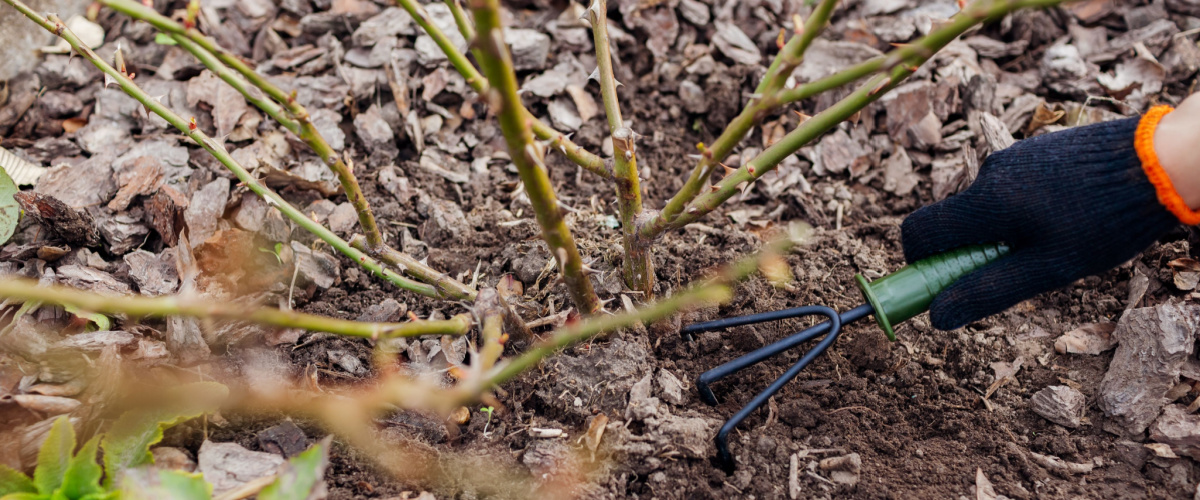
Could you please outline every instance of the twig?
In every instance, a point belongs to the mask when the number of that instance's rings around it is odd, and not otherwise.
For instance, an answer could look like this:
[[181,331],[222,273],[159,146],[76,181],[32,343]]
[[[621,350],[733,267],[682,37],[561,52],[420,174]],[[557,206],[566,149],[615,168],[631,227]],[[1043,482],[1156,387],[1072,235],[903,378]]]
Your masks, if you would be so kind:
[[[292,130],[308,145],[337,176],[350,202],[357,212],[360,224],[372,250],[377,250],[383,246],[383,238],[366,198],[363,194],[356,177],[350,168],[313,125],[306,109],[296,101],[294,93],[289,95],[257,73],[239,58],[193,28],[188,28],[133,0],[98,0],[103,4],[136,19],[144,21],[175,37],[187,39],[193,43],[180,45],[258,106],[262,100],[252,99],[248,86],[233,83],[232,72],[222,72],[211,64],[214,57],[226,66],[231,67],[251,84],[261,90],[286,109],[298,127]],[[278,118],[278,114],[263,108],[270,116]]]
[[612,331],[639,323],[650,323],[669,316],[683,309],[704,304],[722,303],[732,298],[732,285],[754,272],[765,257],[784,253],[806,237],[806,228],[802,225],[791,225],[784,236],[771,242],[760,252],[730,265],[713,278],[661,300],[622,314],[595,317],[568,326],[555,332],[548,338],[519,356],[498,365],[482,384],[466,388],[468,399],[507,381],[538,364],[541,360],[566,347],[591,338],[601,333]]
[[401,288],[431,297],[440,298],[441,294],[433,286],[412,281],[387,269],[376,260],[353,248],[345,241],[289,204],[280,196],[264,186],[233,158],[222,145],[205,134],[192,122],[187,121],[147,94],[126,75],[113,68],[79,40],[58,16],[52,14],[45,18],[42,17],[19,0],[3,0],[45,29],[67,41],[75,51],[110,77],[128,94],[150,111],[155,113],[205,149],[230,170],[246,186],[298,225],[310,232],[379,277],[385,279]]
[[754,125],[780,104],[779,93],[813,41],[821,32],[827,23],[838,0],[823,0],[803,26],[793,26],[795,30],[804,30],[792,37],[777,55],[756,90],[756,96],[726,128],[711,146],[699,145],[701,158],[678,193],[670,199],[659,214],[647,222],[640,230],[641,238],[654,239],[668,228],[668,224],[680,215],[687,205],[698,195],[715,168],[731,153],[734,147],[744,139]]
[[586,14],[592,30],[598,68],[597,73],[614,151],[613,177],[616,185],[618,208],[625,251],[623,262],[624,282],[633,290],[641,291],[647,300],[653,297],[655,277],[648,245],[643,245],[637,235],[636,218],[643,212],[636,155],[636,134],[624,124],[616,89],[617,83],[614,73],[607,27],[607,0],[593,0]]
[[460,0],[445,0],[445,4],[448,6],[463,37],[469,42],[475,38],[475,32],[471,22],[464,11],[461,4]]
[[300,124],[291,118],[287,111],[274,101],[264,96],[260,89],[251,86],[241,77],[209,52],[205,50],[188,38],[175,33],[169,33],[170,37],[181,47],[189,52],[214,74],[238,91],[250,102],[273,118],[288,130],[299,136],[300,132]]
[[241,304],[217,302],[179,296],[152,297],[103,295],[58,285],[40,285],[35,281],[22,278],[0,279],[0,296],[23,301],[34,301],[78,308],[83,310],[105,314],[122,314],[132,317],[157,317],[182,316],[209,319],[237,320],[286,328],[297,328],[372,339],[429,335],[462,335],[468,331],[472,323],[469,315],[463,314],[447,320],[433,320],[402,323],[375,323],[352,321],[266,307],[247,307]]
[[472,0],[470,5],[475,17],[477,37],[475,41],[480,64],[491,85],[489,100],[492,102],[506,140],[510,156],[518,171],[542,231],[543,236],[559,266],[562,277],[577,308],[585,314],[595,313],[600,307],[600,302],[585,271],[577,246],[558,206],[558,202],[540,153],[535,147],[527,113],[521,105],[517,91],[517,82],[509,52],[504,42],[500,21],[498,0]]
[[1061,4],[1065,0],[992,0],[974,2],[964,10],[952,17],[948,23],[916,41],[901,46],[885,55],[873,58],[845,69],[833,75],[783,91],[780,95],[780,103],[784,104],[794,102],[852,82],[876,72],[890,70],[896,66],[904,64],[918,66],[946,45],[968,30],[979,24],[990,22],[1016,10],[1027,8],[1044,8]]
[[834,127],[883,95],[912,71],[902,70],[891,78],[885,75],[877,75],[853,93],[826,110],[809,119],[744,165],[728,174],[717,184],[713,185],[713,191],[700,196],[694,200],[689,208],[666,227],[670,229],[677,229],[706,215],[739,191],[742,182],[752,182],[773,169],[785,158]]
[[[453,67],[460,73],[471,87],[482,96],[487,96],[489,87],[488,80],[482,77],[477,69],[449,39],[442,30],[432,23],[425,9],[415,0],[395,0],[399,5],[409,12],[426,33],[430,36],[445,54]],[[612,173],[603,159],[577,145],[564,135],[535,117],[522,106],[521,111],[532,124],[534,134],[541,140],[550,141],[552,147],[558,150],[574,163],[604,178],[612,178]],[[476,38],[472,36],[468,40]]]
[[[465,284],[421,262],[407,254],[386,245],[379,250],[377,255],[379,259],[397,269],[403,273],[436,287],[443,296],[460,300],[474,300],[478,292],[475,288]],[[356,235],[350,239],[350,246],[363,251],[368,251],[368,245],[364,237],[360,235]]]
[[[920,41],[903,48],[895,54],[877,58],[878,62],[870,72],[860,69],[865,63],[851,68],[831,77],[852,81],[856,79],[838,75],[861,72],[865,75],[880,69],[885,72],[870,79],[857,90],[831,107],[802,123],[790,133],[754,158],[728,174],[717,184],[712,187],[713,191],[695,198],[685,212],[668,222],[659,217],[646,224],[641,231],[642,237],[653,237],[668,229],[677,229],[704,216],[739,191],[742,183],[754,181],[774,169],[781,161],[851,116],[892,89],[914,72],[936,52],[972,26],[1000,17],[1018,8],[1056,5],[1065,0],[994,0],[973,4],[952,18],[949,24],[925,37]],[[780,93],[780,100],[786,99],[788,91]]]

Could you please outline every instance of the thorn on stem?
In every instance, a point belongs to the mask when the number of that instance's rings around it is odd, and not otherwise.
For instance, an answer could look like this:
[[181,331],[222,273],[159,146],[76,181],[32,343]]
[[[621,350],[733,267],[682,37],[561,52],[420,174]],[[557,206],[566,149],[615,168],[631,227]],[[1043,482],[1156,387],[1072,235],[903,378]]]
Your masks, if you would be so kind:
[[799,117],[800,121],[800,123],[803,123],[813,117],[797,110],[793,110],[793,114],[794,113]]
[[723,163],[719,163],[724,169],[724,176],[727,177],[732,174],[736,172],[736,169],[733,168]]

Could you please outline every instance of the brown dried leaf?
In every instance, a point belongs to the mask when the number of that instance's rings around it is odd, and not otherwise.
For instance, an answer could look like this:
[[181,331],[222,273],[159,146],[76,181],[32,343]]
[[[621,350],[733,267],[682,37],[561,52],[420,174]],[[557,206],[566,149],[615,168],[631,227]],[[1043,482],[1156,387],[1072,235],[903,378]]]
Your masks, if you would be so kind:
[[1062,105],[1057,103],[1048,106],[1046,102],[1042,101],[1037,106],[1024,133],[1029,136],[1044,126],[1056,123],[1064,116],[1066,112]]
[[581,120],[585,123],[598,114],[599,109],[594,97],[580,86],[575,84],[568,84],[565,88],[567,92],[573,100]]
[[1116,340],[1112,335],[1118,324],[1110,322],[1088,324],[1067,332],[1055,341],[1055,350],[1061,354],[1082,354],[1097,355],[1116,346]]
[[984,395],[984,399],[988,399],[997,390],[1006,383],[1014,378],[1019,371],[1025,359],[1019,356],[1012,363],[1002,362],[994,362],[990,364],[995,374],[995,381],[989,386]]
[[600,414],[595,416],[589,424],[589,428],[584,437],[586,445],[590,452],[595,453],[602,439],[609,418],[605,414]]

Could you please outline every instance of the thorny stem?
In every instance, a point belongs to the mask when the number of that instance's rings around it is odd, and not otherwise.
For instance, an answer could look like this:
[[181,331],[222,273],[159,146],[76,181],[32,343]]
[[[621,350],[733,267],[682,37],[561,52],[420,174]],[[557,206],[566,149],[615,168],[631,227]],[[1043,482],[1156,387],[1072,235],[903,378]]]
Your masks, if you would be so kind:
[[792,246],[801,242],[807,237],[807,226],[796,224],[788,228],[785,237],[774,240],[758,253],[730,265],[713,278],[661,300],[643,306],[631,312],[588,319],[560,329],[545,340],[521,355],[498,365],[479,385],[465,388],[467,393],[465,397],[470,398],[510,380],[521,373],[535,366],[543,359],[564,348],[603,333],[640,323],[650,323],[667,317],[683,309],[700,305],[727,302],[732,296],[732,286],[755,271],[765,258],[786,253]]
[[[405,253],[394,249],[389,246],[384,246],[378,253],[379,259],[406,274],[438,288],[444,296],[460,300],[475,300],[478,291],[425,264]],[[363,251],[369,250],[364,236],[356,235],[350,239],[350,246]]]
[[517,91],[517,83],[510,54],[504,42],[500,19],[498,0],[471,0],[470,5],[475,18],[477,35],[475,42],[480,64],[491,85],[489,99],[497,115],[513,162],[517,169],[542,231],[543,236],[559,266],[562,277],[577,308],[584,314],[591,314],[599,310],[600,302],[583,267],[582,259],[561,211],[550,179],[534,142],[527,113],[521,105]]
[[773,169],[786,157],[847,119],[867,105],[876,100],[913,72],[909,69],[899,68],[891,76],[877,75],[853,93],[834,105],[809,119],[751,160],[724,177],[719,183],[713,186],[714,190],[695,199],[687,211],[668,224],[667,229],[677,229],[702,217],[741,190],[740,185],[744,182],[752,182]]
[[450,10],[461,33],[466,40],[471,42],[475,37],[474,29],[461,4],[460,0],[444,0]]
[[432,320],[403,323],[375,323],[352,321],[266,307],[246,307],[240,304],[216,302],[178,296],[151,297],[102,295],[59,285],[39,285],[36,281],[20,278],[0,279],[0,297],[75,307],[86,311],[112,315],[121,314],[133,317],[157,317],[182,316],[209,319],[235,320],[286,328],[297,328],[372,339],[429,335],[463,335],[470,329],[472,322],[469,315],[463,314],[447,320]]
[[[683,213],[677,213],[668,219],[667,209],[642,226],[640,234],[643,238],[654,238],[669,229],[678,229],[710,212],[730,197],[741,183],[755,180],[776,167],[779,162],[889,91],[938,51],[969,29],[979,24],[997,19],[1018,9],[1059,5],[1065,0],[993,0],[975,2],[950,19],[949,23],[917,41],[899,48],[890,53],[850,67],[834,75],[787,90],[776,91],[773,106],[794,102],[849,83],[881,70],[892,76],[872,79],[858,91],[806,122],[755,158],[727,176],[711,192],[697,198],[688,198],[692,206]],[[723,158],[719,148],[732,148],[755,122],[744,110],[725,131],[742,130],[741,135],[728,137],[724,134],[703,157]],[[691,184],[698,170],[672,202],[677,202],[690,186],[701,187],[709,172],[703,172],[698,186]],[[805,27],[806,35],[813,30],[809,28],[816,14]],[[681,205],[668,203],[672,209]],[[781,71],[777,76],[787,79]],[[831,121],[834,116],[843,117]],[[721,142],[729,138],[733,142]]]
[[1063,3],[1065,0],[993,0],[973,3],[965,10],[956,15],[946,24],[914,42],[901,46],[885,55],[873,58],[845,69],[839,73],[780,92],[779,99],[781,104],[795,102],[850,83],[878,71],[887,70],[901,64],[919,64],[944,47],[959,36],[976,25],[992,21],[1014,11],[1025,8],[1045,8]]
[[642,212],[642,204],[636,154],[636,134],[624,123],[616,90],[617,82],[615,78],[607,29],[607,5],[605,0],[593,0],[587,11],[587,16],[592,28],[598,68],[597,72],[604,106],[614,149],[614,162],[613,175],[616,185],[618,209],[624,241],[625,253],[623,264],[624,281],[631,289],[642,292],[644,301],[653,298],[655,276],[648,248],[640,242],[637,233],[636,219]]
[[[206,51],[239,73],[255,87],[260,89],[285,108],[298,125],[298,130],[289,129],[298,135],[322,160],[337,176],[349,200],[357,212],[360,224],[374,253],[384,245],[383,238],[366,198],[363,194],[356,177],[351,169],[312,124],[308,112],[296,99],[258,74],[236,55],[221,47],[213,40],[194,29],[190,29],[133,0],[98,0],[103,4],[136,19],[144,21],[171,35],[188,39],[195,44],[183,46],[209,67],[213,68],[199,52]],[[237,85],[222,77],[249,99],[248,88],[243,85]],[[268,114],[275,115],[265,109]]]
[[[477,69],[451,41],[442,30],[432,23],[426,10],[415,0],[396,0],[417,22],[434,41],[445,54],[453,67],[460,73],[471,87],[481,96],[487,96],[489,87],[488,80],[482,77]],[[611,178],[612,174],[604,160],[571,141],[568,137],[535,117],[522,106],[521,111],[532,123],[533,133],[541,140],[550,141],[552,147],[562,153],[575,164],[604,178]],[[470,41],[476,37],[466,37]]]
[[[667,225],[680,215],[685,208],[700,192],[710,177],[714,168],[722,162],[751,130],[754,125],[758,123],[771,111],[781,105],[779,95],[786,82],[800,62],[811,43],[822,32],[833,12],[838,0],[824,0],[811,15],[799,34],[792,37],[776,56],[756,90],[756,95],[710,146],[701,147],[699,161],[678,193],[670,199],[659,214],[647,222],[640,230],[640,236],[644,239],[653,239],[667,229]],[[802,29],[797,25],[794,29]]]
[[[395,0],[398,4],[408,12],[418,24],[432,39],[447,57],[451,64],[464,78],[467,84],[481,95],[486,95],[488,88],[488,82],[479,71],[455,45],[451,39],[439,28],[433,22],[431,17],[423,6],[415,0]],[[468,42],[475,37],[467,37]]]
[[205,149],[230,170],[246,186],[298,225],[310,232],[375,275],[392,283],[401,288],[431,297],[440,298],[441,294],[433,286],[412,281],[387,269],[376,260],[353,248],[345,241],[289,204],[281,197],[263,185],[230,156],[221,144],[206,135],[196,127],[147,94],[130,79],[107,63],[79,40],[56,15],[42,17],[19,0],[4,0],[30,19],[49,31],[65,40],[75,51],[113,79],[125,92],[139,102],[148,110],[155,113]]
[[265,97],[259,89],[249,86],[247,82],[218,59],[211,53],[205,50],[187,37],[174,33],[168,34],[181,47],[189,52],[214,74],[238,91],[250,102],[273,118],[287,129],[297,135],[300,135],[300,124],[291,118],[289,113],[273,100]]

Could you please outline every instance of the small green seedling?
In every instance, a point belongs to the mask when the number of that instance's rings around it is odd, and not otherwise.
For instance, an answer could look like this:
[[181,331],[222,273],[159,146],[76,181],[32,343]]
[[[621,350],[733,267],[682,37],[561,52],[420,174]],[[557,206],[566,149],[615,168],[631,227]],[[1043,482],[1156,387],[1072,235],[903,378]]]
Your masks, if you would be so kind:
[[483,431],[483,434],[485,437],[489,435],[488,431],[488,427],[492,418],[494,410],[494,407],[488,406],[480,409],[479,411],[488,415],[488,419],[485,423],[485,427]]
[[258,249],[260,252],[272,254],[276,258],[279,265],[283,266],[283,259],[281,255],[283,248],[283,244],[278,242],[277,242],[272,249],[263,248],[261,247]]
[[[55,420],[38,454],[38,462],[32,478],[0,464],[0,500],[153,500],[162,499],[185,500],[211,500],[213,488],[201,474],[152,467],[154,460],[150,448],[163,439],[163,429],[216,409],[215,403],[228,397],[228,389],[220,384],[201,382],[180,388],[180,393],[201,393],[200,403],[184,405],[173,410],[134,411],[122,415],[105,434],[93,437],[75,453],[76,433],[68,417],[62,416]],[[331,439],[327,438],[289,460],[273,482],[257,494],[260,500],[305,500],[322,485]],[[102,461],[96,457],[103,450]]]

